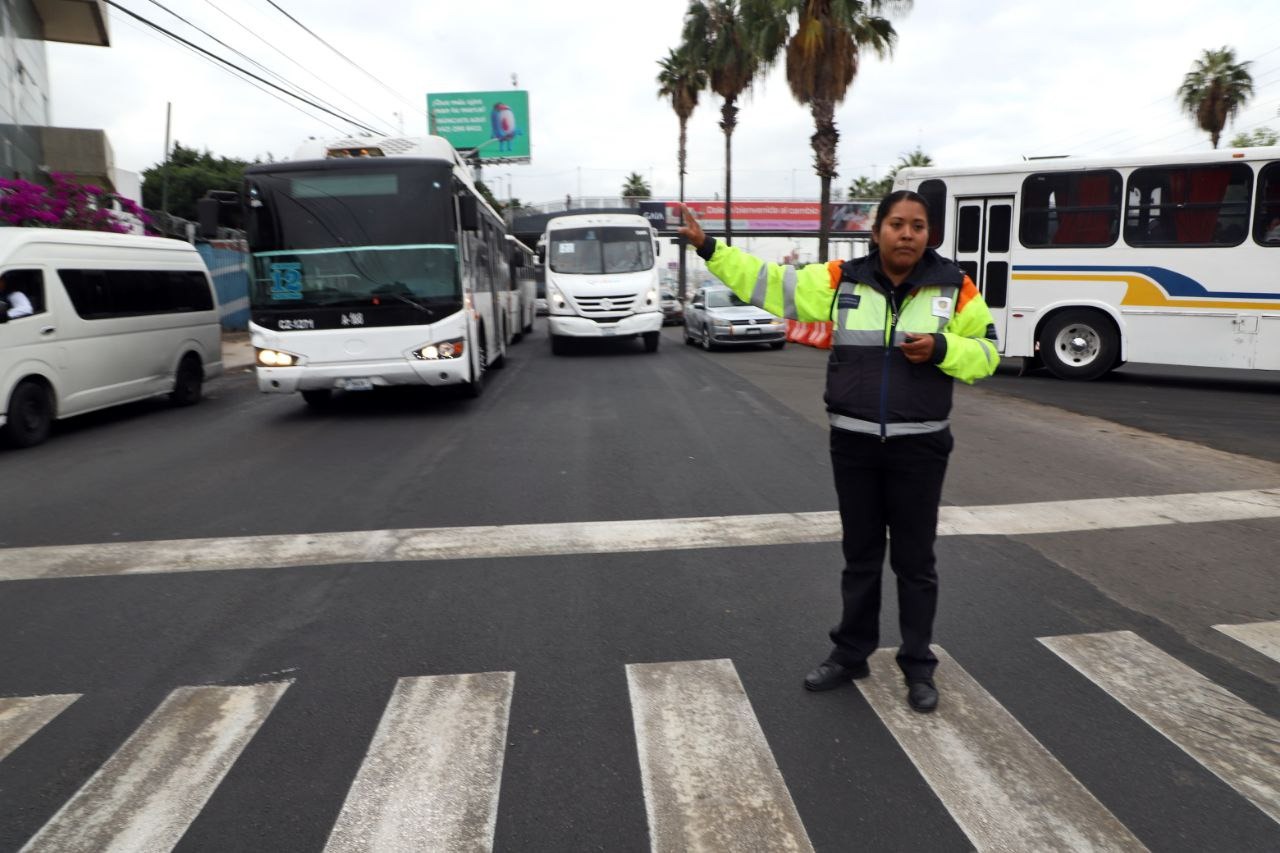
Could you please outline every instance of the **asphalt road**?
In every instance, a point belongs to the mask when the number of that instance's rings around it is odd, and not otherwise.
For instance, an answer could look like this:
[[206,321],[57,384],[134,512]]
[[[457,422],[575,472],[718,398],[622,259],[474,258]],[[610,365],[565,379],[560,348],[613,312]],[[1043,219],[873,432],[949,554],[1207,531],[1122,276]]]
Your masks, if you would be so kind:
[[[0,519],[0,564],[0,629],[0,697],[81,696],[0,760],[0,850],[17,850],[42,829],[177,688],[292,682],[180,835],[176,850],[323,850],[400,678],[514,672],[505,732],[499,732],[501,792],[492,831],[498,851],[649,850],[652,798],[640,771],[654,742],[637,736],[636,663],[730,660],[809,841],[816,850],[960,850],[976,846],[963,806],[908,751],[914,742],[856,688],[808,695],[799,680],[827,651],[825,632],[838,613],[836,542],[768,544],[787,524],[752,517],[834,510],[820,397],[822,354],[801,348],[707,353],[681,346],[677,326],[653,356],[626,342],[607,342],[555,359],[540,326],[476,401],[437,391],[354,395],[317,414],[295,397],[261,396],[245,372],[216,381],[199,407],[141,404],[64,423],[43,447],[0,453],[6,500]],[[1064,532],[948,535],[938,541],[943,594],[935,641],[1113,817],[1150,850],[1280,850],[1280,827],[1262,792],[1249,797],[1072,666],[1040,639],[1127,630],[1254,708],[1264,738],[1280,715],[1280,662],[1214,628],[1280,620],[1276,516],[1124,527],[1118,521]],[[949,508],[1010,506],[1010,518],[1053,519],[1064,502],[1280,488],[1279,380],[1244,375],[1206,377],[1129,368],[1089,387],[1005,374],[956,394],[956,445],[943,503]],[[367,558],[328,562],[319,533],[414,530],[489,525],[593,524],[610,535],[637,519],[660,540],[648,551],[593,550],[464,559]],[[280,567],[190,571],[177,559],[152,572],[21,577],[31,547],[133,543],[141,562],[157,540],[210,539],[186,548],[194,564],[217,542],[248,536],[287,538],[297,561]],[[715,548],[670,519],[719,518],[716,535],[752,534],[761,544]],[[886,582],[882,647],[896,644],[893,585]],[[253,562],[266,539],[243,544],[245,566]],[[1179,698],[1135,674],[1157,700]],[[959,681],[935,719],[961,703]],[[1246,728],[1225,728],[1222,741],[1247,741]],[[875,674],[896,691],[889,666]]]

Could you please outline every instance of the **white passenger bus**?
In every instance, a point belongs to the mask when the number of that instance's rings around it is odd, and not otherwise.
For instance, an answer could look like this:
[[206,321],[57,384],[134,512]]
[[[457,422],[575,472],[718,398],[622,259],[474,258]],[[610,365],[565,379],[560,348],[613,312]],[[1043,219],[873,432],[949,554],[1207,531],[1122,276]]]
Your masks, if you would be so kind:
[[1061,378],[1093,379],[1128,361],[1187,366],[1280,370],[1280,148],[1271,147],[1175,156],[1099,160],[1048,159],[990,168],[902,170],[894,186],[924,194],[932,207],[931,239],[942,255],[955,258],[981,289],[995,319],[1003,354],[1044,366]]
[[549,220],[538,248],[545,261],[545,289],[548,308],[548,325],[553,354],[564,354],[569,341],[574,338],[641,337],[646,352],[657,352],[663,320],[656,255],[658,250],[657,235],[649,221],[638,214],[606,213],[558,216]]
[[342,140],[305,153],[309,158],[248,167],[244,184],[245,224],[252,257],[250,333],[256,352],[258,386],[263,392],[300,393],[309,405],[326,404],[334,391],[362,391],[392,385],[461,385],[471,396],[480,394],[487,369],[503,366],[509,334],[504,308],[510,289],[509,248],[503,221],[478,193],[465,163],[447,140],[437,137]]
[[0,228],[0,272],[6,285],[0,300],[0,430],[11,444],[26,448],[46,439],[53,421],[167,393],[176,405],[192,405],[201,399],[203,382],[222,373],[221,331],[215,290],[203,260],[192,246],[179,240],[99,232],[20,227]]
[[536,258],[534,251],[513,236],[508,234],[507,239],[510,246],[511,300],[508,307],[509,325],[512,336],[512,342],[519,342],[525,334],[533,330],[536,314],[536,291],[537,281]]

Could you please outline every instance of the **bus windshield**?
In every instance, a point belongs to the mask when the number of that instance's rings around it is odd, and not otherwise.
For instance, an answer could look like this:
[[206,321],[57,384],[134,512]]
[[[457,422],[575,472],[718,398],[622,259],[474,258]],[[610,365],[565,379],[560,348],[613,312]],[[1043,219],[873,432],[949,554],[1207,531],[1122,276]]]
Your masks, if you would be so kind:
[[452,245],[428,244],[411,246],[323,249],[265,252],[254,255],[251,305],[256,308],[344,307],[405,303],[429,307],[432,303],[441,306],[459,301],[461,294],[456,247]]
[[654,262],[652,242],[649,229],[629,227],[591,227],[557,230],[550,234],[549,266],[553,272],[564,274],[601,274],[639,272],[652,269]]

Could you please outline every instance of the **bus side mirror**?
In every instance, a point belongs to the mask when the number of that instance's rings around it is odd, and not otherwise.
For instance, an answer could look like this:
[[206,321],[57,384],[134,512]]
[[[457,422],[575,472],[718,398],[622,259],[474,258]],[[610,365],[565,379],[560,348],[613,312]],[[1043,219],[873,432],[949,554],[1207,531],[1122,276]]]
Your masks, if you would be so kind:
[[545,246],[538,246],[535,253],[539,264],[545,264],[546,260],[545,255]]
[[654,245],[655,255],[661,255],[661,241],[654,239]]
[[478,205],[475,196],[460,196],[459,201],[459,223],[461,230],[474,232],[479,230],[479,220]]
[[206,239],[217,239],[220,226],[239,230],[243,228],[243,221],[238,192],[209,190],[204,197],[196,201],[199,237]]

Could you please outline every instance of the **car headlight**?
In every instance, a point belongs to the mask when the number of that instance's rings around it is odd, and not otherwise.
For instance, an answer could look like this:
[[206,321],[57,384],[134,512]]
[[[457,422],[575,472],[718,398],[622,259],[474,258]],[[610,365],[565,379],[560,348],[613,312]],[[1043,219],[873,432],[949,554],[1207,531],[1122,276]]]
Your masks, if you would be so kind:
[[460,338],[446,341],[428,344],[413,351],[414,357],[423,360],[448,360],[460,358],[464,352],[464,339]]
[[301,357],[295,354],[267,348],[257,348],[255,359],[258,365],[266,367],[288,367],[298,365],[301,361]]

